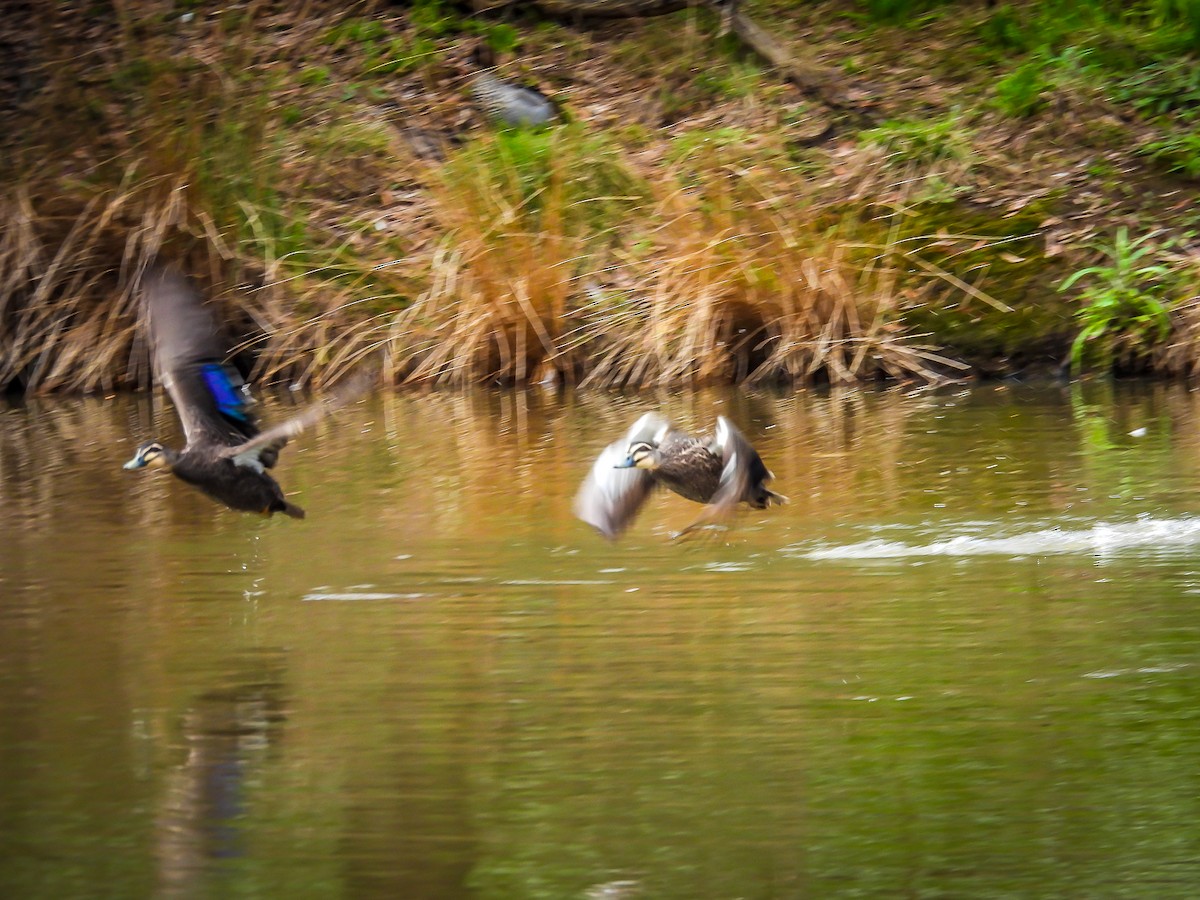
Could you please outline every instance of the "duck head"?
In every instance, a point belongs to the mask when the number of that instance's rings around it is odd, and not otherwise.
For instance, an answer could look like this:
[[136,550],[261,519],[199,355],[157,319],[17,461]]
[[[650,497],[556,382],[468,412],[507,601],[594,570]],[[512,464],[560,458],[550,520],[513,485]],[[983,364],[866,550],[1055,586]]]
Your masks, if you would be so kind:
[[174,454],[157,441],[152,441],[138,447],[133,457],[122,466],[126,470],[135,470],[148,467],[170,467],[173,461]]
[[627,457],[622,463],[617,464],[614,468],[637,468],[651,470],[659,468],[659,457],[658,448],[649,442],[639,441],[630,445]]

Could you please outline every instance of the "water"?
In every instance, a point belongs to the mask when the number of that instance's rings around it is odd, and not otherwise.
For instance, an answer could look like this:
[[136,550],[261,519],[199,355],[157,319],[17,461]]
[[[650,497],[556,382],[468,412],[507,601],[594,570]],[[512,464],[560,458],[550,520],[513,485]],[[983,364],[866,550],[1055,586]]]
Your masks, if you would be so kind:
[[[32,401],[0,411],[0,897],[764,898],[769,897],[1194,897],[1200,870],[1200,399],[1177,385],[982,388],[966,391],[775,395],[713,393],[623,398],[532,393],[371,397],[285,449],[278,477],[310,518],[265,520],[224,510],[172,478],[121,471],[137,442],[178,435],[170,405],[144,398]],[[787,507],[742,513],[731,529],[672,544],[697,508],[676,497],[653,498],[623,541],[610,546],[571,517],[569,500],[597,451],[649,407],[700,428],[723,412],[741,425],[775,473]]]

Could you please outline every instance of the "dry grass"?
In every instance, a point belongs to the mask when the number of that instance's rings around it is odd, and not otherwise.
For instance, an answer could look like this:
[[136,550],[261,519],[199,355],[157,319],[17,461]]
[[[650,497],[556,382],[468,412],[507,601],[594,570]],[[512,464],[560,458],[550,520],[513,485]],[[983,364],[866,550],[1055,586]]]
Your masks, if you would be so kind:
[[[251,3],[225,43],[222,15],[198,16],[207,32],[187,29],[136,1],[120,7],[132,11],[90,82],[106,105],[66,76],[49,99],[63,108],[103,109],[103,153],[79,139],[57,168],[26,167],[18,188],[0,200],[0,384],[34,392],[146,386],[151,376],[134,300],[141,271],[163,256],[180,260],[216,294],[232,332],[255,360],[258,379],[321,384],[379,353],[392,380],[441,385],[480,382],[522,383],[552,377],[597,386],[694,385],[715,381],[851,382],[885,377],[936,381],[958,371],[954,364],[918,347],[900,326],[901,301],[913,303],[913,277],[923,269],[969,297],[980,292],[926,266],[907,243],[902,251],[882,227],[860,228],[859,219],[905,175],[884,173],[876,151],[856,150],[819,186],[798,170],[783,141],[754,131],[773,116],[750,99],[736,100],[748,127],[717,129],[718,119],[657,134],[646,130],[621,154],[598,125],[475,138],[443,163],[416,160],[402,135],[448,119],[461,108],[451,79],[435,64],[406,76],[404,92],[379,79],[370,85],[407,105],[391,121],[367,100],[363,59],[393,45],[414,46],[414,28],[367,5],[315,5],[298,17],[281,4]],[[378,14],[389,40],[331,43],[327,37],[352,18]],[[257,24],[265,20],[281,40],[264,45]],[[723,149],[712,154],[680,150],[711,144]]]
[[448,233],[430,259],[429,286],[416,303],[390,323],[389,336],[397,366],[407,380],[452,383],[476,381],[526,382],[543,376],[548,370],[573,370],[574,360],[561,341],[573,271],[582,243],[566,229],[563,175],[557,157],[552,160],[544,183],[526,195],[516,168],[506,167],[498,184],[489,179],[487,169],[451,166],[444,174],[437,193],[439,220]]
[[[243,201],[239,229],[220,225],[186,178],[142,177],[131,167],[119,189],[95,192],[81,208],[57,215],[19,191],[0,212],[8,223],[0,248],[0,313],[6,323],[0,379],[32,391],[93,391],[148,384],[150,374],[133,300],[141,271],[164,254],[181,258],[210,283],[257,362],[257,377],[305,384],[330,382],[382,350],[388,375],[411,383],[528,382],[554,376],[593,386],[696,385],[716,381],[852,382],[886,377],[937,382],[962,368],[914,344],[897,325],[901,277],[920,257],[889,243],[871,247],[854,239],[847,226],[829,228],[839,213],[809,195],[798,176],[768,167],[735,168],[724,162],[648,170],[640,180],[614,163],[606,148],[566,133],[489,139],[422,175],[434,199],[440,240],[398,266],[358,248],[305,246],[282,225],[278,209]],[[417,302],[399,311],[398,297],[419,285]],[[652,196],[640,187],[653,178],[661,186]]]
[[619,304],[600,305],[592,312],[585,334],[600,356],[584,383],[607,386],[658,384],[698,384],[713,381],[769,381],[846,383],[888,376],[936,381],[956,365],[915,347],[896,326],[899,269],[888,265],[892,247],[873,250],[818,230],[821,210],[797,194],[781,195],[753,175],[716,171],[698,190],[672,189],[655,210],[662,222],[657,254],[639,265],[636,283]]
[[[0,221],[4,222],[0,250],[0,384],[21,386],[26,393],[110,391],[122,387],[146,387],[152,378],[136,298],[141,275],[163,257],[179,260],[219,298],[232,334],[245,337],[240,349],[253,351],[260,379],[322,384],[337,380],[374,350],[371,316],[360,313],[359,307],[374,302],[390,307],[404,284],[401,276],[389,290],[387,267],[323,265],[277,257],[259,246],[230,243],[204,210],[191,207],[184,183],[158,179],[140,180],[132,170],[119,190],[97,191],[85,202],[33,201],[27,191],[17,191],[0,204]],[[322,254],[314,249],[305,259],[319,259]]]
[[408,381],[440,384],[478,382],[522,383],[550,377],[575,378],[588,364],[570,334],[574,316],[572,300],[580,273],[604,258],[624,223],[621,216],[635,208],[644,189],[605,143],[580,130],[562,129],[555,132],[516,132],[491,136],[457,154],[427,180],[443,236],[428,258],[428,284],[413,306],[393,318],[382,336],[398,376]]
[[[430,284],[416,303],[379,330],[399,378],[414,383],[522,382],[559,377],[598,387],[698,384],[720,381],[846,383],[887,377],[937,382],[965,368],[916,345],[898,324],[902,275],[919,268],[920,254],[891,242],[873,248],[853,239],[848,226],[830,228],[845,215],[785,167],[748,159],[690,158],[675,164],[654,160],[627,184],[658,184],[658,190],[621,196],[619,207],[589,226],[579,214],[580,207],[614,198],[583,182],[580,173],[600,170],[589,149],[567,138],[546,138],[552,151],[535,179],[513,153],[466,153],[447,164],[436,184],[438,219],[446,234],[429,260]],[[522,147],[491,140],[491,150],[516,151]],[[944,285],[951,276],[924,264]],[[975,287],[958,283],[955,288],[984,297]],[[596,233],[621,239],[596,241]]]
[[140,274],[159,254],[182,214],[182,190],[166,183],[131,186],[132,177],[115,190],[95,192],[80,209],[49,203],[39,209],[26,191],[18,191],[0,204],[0,218],[6,225],[0,249],[0,266],[7,274],[0,288],[0,319],[3,323],[3,352],[0,358],[0,384],[20,383],[28,392],[109,390],[121,383],[145,383],[149,373],[130,353],[135,331],[135,285]]
[[1175,277],[1175,295],[1172,299],[1171,335],[1162,347],[1156,349],[1154,360],[1155,369],[1169,374],[1193,377],[1200,374],[1200,257],[1194,254],[1177,253],[1172,260],[1172,267]]

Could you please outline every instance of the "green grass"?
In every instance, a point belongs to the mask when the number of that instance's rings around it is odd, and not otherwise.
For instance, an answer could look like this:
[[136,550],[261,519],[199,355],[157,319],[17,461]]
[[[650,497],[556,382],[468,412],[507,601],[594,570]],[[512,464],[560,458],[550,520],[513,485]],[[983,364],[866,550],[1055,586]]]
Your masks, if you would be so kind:
[[1167,266],[1151,261],[1159,251],[1150,234],[1130,240],[1126,227],[1117,230],[1112,244],[1098,246],[1105,262],[1076,271],[1059,287],[1064,293],[1080,282],[1086,283],[1078,298],[1082,304],[1075,316],[1081,328],[1071,346],[1070,358],[1073,370],[1077,372],[1091,361],[1106,371],[1119,361],[1131,368],[1144,361],[1155,347],[1167,338],[1171,325],[1168,296],[1171,271]]
[[449,192],[467,191],[461,200],[476,206],[486,197],[488,206],[496,199],[510,211],[507,218],[524,221],[526,229],[534,233],[542,228],[542,215],[550,201],[556,216],[562,215],[564,232],[587,242],[616,231],[628,211],[644,201],[648,189],[622,161],[616,145],[603,134],[592,134],[580,127],[570,126],[553,130],[508,129],[466,146],[447,161],[441,174]]
[[1172,134],[1147,143],[1140,148],[1140,152],[1147,156],[1169,173],[1180,174],[1192,179],[1200,179],[1200,133],[1194,130]]
[[916,163],[925,165],[948,161],[967,163],[972,159],[971,130],[965,123],[960,113],[954,111],[939,119],[909,119],[888,121],[877,127],[860,132],[859,139],[860,144],[882,147],[887,153],[890,162],[898,164]]
[[1018,118],[1027,118],[1042,109],[1047,104],[1047,95],[1053,87],[1045,77],[1043,64],[1035,60],[1026,63],[998,81],[994,88],[992,102],[995,108],[1007,116]]

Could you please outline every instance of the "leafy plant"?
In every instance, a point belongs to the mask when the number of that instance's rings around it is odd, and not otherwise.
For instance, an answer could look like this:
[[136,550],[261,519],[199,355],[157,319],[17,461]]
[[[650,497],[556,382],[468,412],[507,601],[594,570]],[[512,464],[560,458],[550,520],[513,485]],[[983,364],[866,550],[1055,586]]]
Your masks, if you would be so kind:
[[1101,365],[1108,369],[1118,359],[1136,360],[1167,337],[1171,328],[1170,309],[1164,298],[1169,268],[1159,264],[1144,264],[1145,258],[1157,251],[1150,233],[1132,241],[1125,226],[1117,230],[1113,245],[1098,248],[1109,261],[1076,271],[1058,289],[1065,292],[1083,279],[1090,282],[1079,295],[1083,305],[1075,314],[1082,327],[1072,344],[1070,354],[1072,369],[1077,372],[1082,366],[1090,348],[1094,349]]
[[1112,99],[1133,105],[1139,112],[1150,115],[1159,115],[1200,107],[1200,67],[1192,60],[1175,60],[1165,63],[1145,66],[1134,73],[1116,82],[1111,89]]
[[1146,143],[1139,151],[1162,165],[1170,172],[1183,174],[1190,178],[1200,178],[1200,135],[1195,130],[1171,135],[1164,138]]
[[417,0],[412,6],[410,14],[410,20],[420,34],[432,38],[441,37],[462,29],[462,23],[458,18],[444,9],[441,0]]
[[994,106],[1005,114],[1017,118],[1027,118],[1045,105],[1045,94],[1052,86],[1044,76],[1042,62],[1031,61],[1024,64],[997,82],[994,91]]

